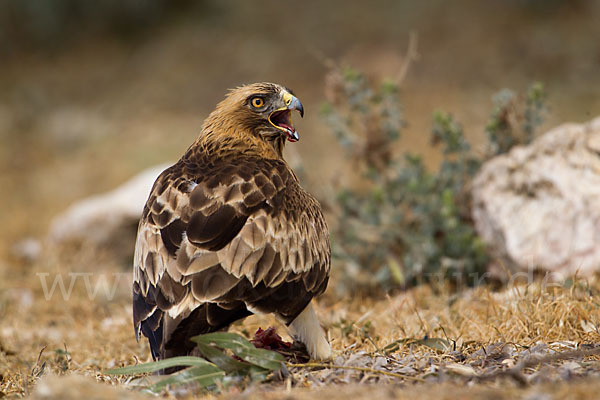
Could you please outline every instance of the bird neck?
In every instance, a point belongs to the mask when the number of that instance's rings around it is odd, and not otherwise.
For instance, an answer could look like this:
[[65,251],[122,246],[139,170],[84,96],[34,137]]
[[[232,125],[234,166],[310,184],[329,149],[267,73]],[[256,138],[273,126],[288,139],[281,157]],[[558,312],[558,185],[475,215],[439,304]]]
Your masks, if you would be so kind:
[[273,149],[278,156],[278,158],[283,159],[283,150],[285,146],[286,140],[282,135],[278,135],[272,139],[267,141],[269,144]]
[[282,136],[266,139],[259,133],[252,132],[243,130],[238,127],[226,131],[209,129],[206,125],[194,143],[190,148],[199,148],[210,154],[225,156],[229,154],[234,156],[242,153],[246,155],[254,155],[261,158],[268,159],[283,159],[283,149],[285,145],[285,138]]
[[203,125],[201,133],[192,146],[199,146],[207,151],[225,155],[230,152],[232,155],[243,153],[247,155],[255,155],[261,158],[274,159],[283,159],[283,151],[286,139],[283,135],[269,131],[263,131],[239,112],[228,112],[226,107],[221,103],[217,107],[206,119]]

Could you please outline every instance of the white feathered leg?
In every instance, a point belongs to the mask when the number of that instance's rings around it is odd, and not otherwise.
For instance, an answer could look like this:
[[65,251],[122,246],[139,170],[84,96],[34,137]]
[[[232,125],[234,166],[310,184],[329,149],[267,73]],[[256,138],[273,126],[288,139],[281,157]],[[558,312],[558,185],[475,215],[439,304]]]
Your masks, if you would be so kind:
[[321,327],[311,302],[307,307],[302,311],[290,325],[292,333],[298,340],[304,343],[312,359],[321,360],[325,360],[331,358],[331,348],[326,338],[325,333]]

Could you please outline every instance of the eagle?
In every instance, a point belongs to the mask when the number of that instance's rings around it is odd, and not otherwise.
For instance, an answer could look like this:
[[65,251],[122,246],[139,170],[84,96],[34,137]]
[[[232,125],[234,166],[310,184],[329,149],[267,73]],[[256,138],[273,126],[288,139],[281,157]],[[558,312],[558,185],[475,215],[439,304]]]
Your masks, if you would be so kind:
[[155,181],[139,222],[133,265],[133,321],[137,341],[142,333],[148,340],[154,361],[194,353],[193,336],[227,329],[234,322],[255,313],[271,313],[288,326],[293,336],[305,345],[312,359],[330,359],[331,349],[312,306],[312,299],[326,290],[330,268],[330,246],[327,226],[319,201],[301,187],[297,177],[283,157],[285,142],[298,142],[299,136],[291,120],[292,110],[303,116],[304,108],[292,91],[281,85],[270,83],[255,83],[232,89],[204,121],[200,134],[177,163],[163,171]]

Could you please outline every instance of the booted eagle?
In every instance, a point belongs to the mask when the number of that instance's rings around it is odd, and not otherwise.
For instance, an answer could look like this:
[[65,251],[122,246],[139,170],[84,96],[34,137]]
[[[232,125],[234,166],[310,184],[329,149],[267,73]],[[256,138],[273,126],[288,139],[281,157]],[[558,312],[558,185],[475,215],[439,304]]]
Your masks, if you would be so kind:
[[288,88],[272,83],[257,83],[233,89],[204,122],[200,135],[176,164],[162,172],[155,182],[143,211],[138,230],[134,260],[133,283],[133,319],[137,340],[141,334],[147,337],[154,360],[189,354],[194,350],[193,336],[225,329],[232,323],[254,313],[273,313],[291,329],[293,335],[305,345],[313,359],[330,359],[331,350],[311,304],[312,298],[322,293],[327,286],[330,267],[330,249],[327,226],[318,201],[301,187],[297,178],[281,155],[286,141],[295,142],[299,137],[291,121],[291,111],[296,110],[303,116],[303,106]]

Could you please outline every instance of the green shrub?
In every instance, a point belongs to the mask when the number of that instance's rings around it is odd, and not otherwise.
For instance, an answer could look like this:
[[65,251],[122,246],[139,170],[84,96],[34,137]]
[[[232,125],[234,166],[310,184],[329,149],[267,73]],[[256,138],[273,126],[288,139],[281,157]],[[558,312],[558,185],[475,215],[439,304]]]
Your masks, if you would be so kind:
[[488,152],[484,157],[476,156],[465,138],[461,125],[450,115],[441,111],[434,112],[431,142],[442,154],[442,162],[436,171],[427,170],[420,155],[395,151],[404,123],[398,86],[392,82],[374,85],[361,73],[352,69],[333,70],[328,79],[328,102],[322,110],[327,123],[343,148],[352,171],[357,171],[350,184],[340,188],[334,201],[339,212],[332,237],[334,260],[343,271],[343,278],[337,286],[340,290],[368,289],[372,290],[411,286],[423,281],[440,280],[453,282],[457,285],[478,283],[489,261],[484,243],[475,231],[470,215],[469,185],[485,158],[508,151],[513,145],[530,142],[541,119],[544,96],[542,85],[536,83],[524,97],[504,90],[494,98],[495,105],[487,128]]
[[542,84],[538,83],[534,83],[527,91],[525,95],[518,95],[508,89],[504,89],[497,93],[493,98],[494,106],[488,123],[486,127],[486,131],[488,142],[488,156],[493,156],[507,152],[511,148],[516,145],[527,144],[533,140],[536,128],[542,123],[542,116],[545,109],[545,105],[546,95]]

